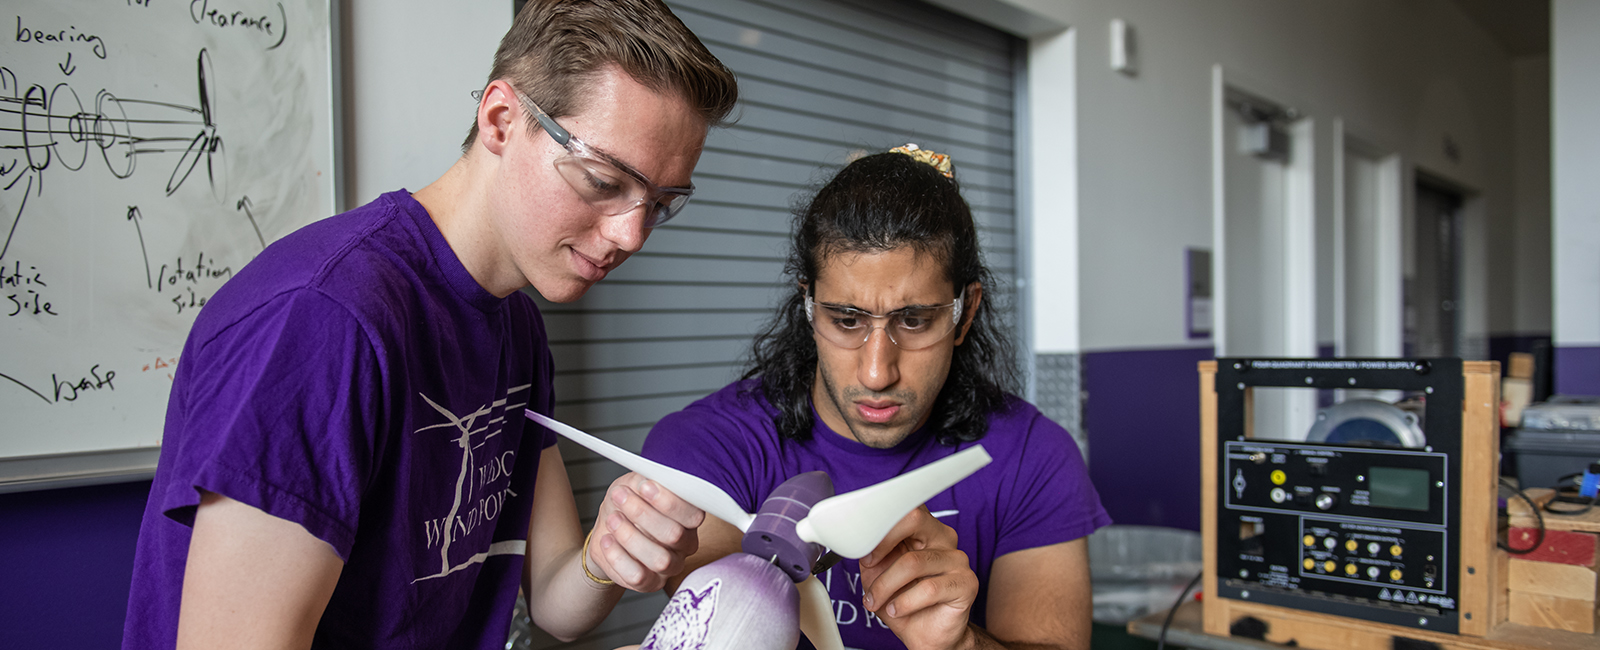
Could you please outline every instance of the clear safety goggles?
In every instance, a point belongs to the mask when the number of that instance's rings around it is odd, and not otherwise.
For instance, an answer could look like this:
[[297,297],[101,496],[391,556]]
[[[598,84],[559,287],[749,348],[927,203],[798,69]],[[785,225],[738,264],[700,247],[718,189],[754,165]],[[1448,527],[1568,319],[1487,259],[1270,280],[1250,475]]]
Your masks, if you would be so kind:
[[559,125],[535,103],[519,90],[513,89],[519,99],[548,135],[565,149],[568,155],[557,158],[553,163],[556,170],[582,199],[602,214],[612,216],[625,214],[642,205],[646,207],[644,228],[655,228],[678,214],[690,200],[695,188],[663,188],[657,186],[641,173],[591,147]]
[[804,297],[806,314],[814,330],[830,343],[848,349],[856,349],[865,344],[874,329],[882,328],[896,346],[904,350],[918,350],[932,346],[946,337],[960,322],[963,298],[959,296],[950,304],[926,307],[907,307],[881,315],[847,307],[818,303],[808,294]]

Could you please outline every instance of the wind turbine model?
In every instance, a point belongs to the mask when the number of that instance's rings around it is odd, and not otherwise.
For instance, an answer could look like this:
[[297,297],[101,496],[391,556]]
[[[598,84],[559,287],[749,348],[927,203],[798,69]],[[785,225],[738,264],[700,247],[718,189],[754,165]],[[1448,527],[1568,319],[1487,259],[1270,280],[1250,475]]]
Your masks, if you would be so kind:
[[980,445],[876,485],[835,496],[831,481],[824,472],[803,473],[782,483],[763,502],[757,514],[746,513],[734,499],[704,479],[643,458],[541,414],[526,409],[526,417],[667,488],[682,499],[743,531],[742,550],[697,569],[686,577],[644,640],[641,650],[794,650],[800,631],[820,650],[843,650],[827,589],[814,577],[841,557],[858,559],[870,553],[905,514],[990,462],[991,458]]

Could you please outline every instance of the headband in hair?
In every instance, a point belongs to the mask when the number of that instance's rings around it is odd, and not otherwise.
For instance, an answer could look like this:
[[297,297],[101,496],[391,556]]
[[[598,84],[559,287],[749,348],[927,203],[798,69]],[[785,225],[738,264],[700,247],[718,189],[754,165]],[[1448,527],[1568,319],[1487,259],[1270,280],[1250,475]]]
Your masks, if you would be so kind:
[[953,178],[952,168],[949,156],[922,149],[914,143],[909,143],[904,146],[891,149],[890,151],[906,155],[920,162],[934,167],[943,175],[948,178]]

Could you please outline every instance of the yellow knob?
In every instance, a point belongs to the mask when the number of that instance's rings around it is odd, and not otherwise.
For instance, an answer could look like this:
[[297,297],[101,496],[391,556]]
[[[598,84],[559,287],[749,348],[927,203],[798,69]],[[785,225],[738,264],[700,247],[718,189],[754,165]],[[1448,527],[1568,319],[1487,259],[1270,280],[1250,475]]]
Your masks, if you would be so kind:
[[1358,547],[1358,543],[1353,539],[1347,541],[1345,546],[1347,550],[1352,552],[1356,551]]
[[1399,557],[1402,553],[1402,547],[1397,544],[1393,544],[1389,550],[1392,556]]
[[1329,560],[1324,563],[1324,571],[1331,573],[1335,571],[1337,567],[1336,562]]
[[1345,573],[1348,575],[1354,575],[1357,573],[1358,569],[1356,565],[1352,563],[1345,565]]
[[1392,580],[1397,582],[1402,580],[1403,573],[1398,569],[1392,569],[1389,575]]
[[1309,571],[1314,569],[1315,565],[1315,561],[1310,558],[1306,558],[1303,563],[1304,568]]
[[1283,485],[1286,480],[1286,474],[1281,470],[1273,470],[1270,477],[1274,485]]
[[1315,536],[1308,534],[1303,537],[1303,544],[1308,547],[1314,546],[1315,542]]

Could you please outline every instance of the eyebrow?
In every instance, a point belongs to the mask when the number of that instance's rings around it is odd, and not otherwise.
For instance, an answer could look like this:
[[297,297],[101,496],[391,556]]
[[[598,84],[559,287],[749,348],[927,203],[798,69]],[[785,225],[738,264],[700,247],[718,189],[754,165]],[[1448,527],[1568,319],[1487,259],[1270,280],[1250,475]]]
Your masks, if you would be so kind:
[[[557,122],[556,126],[564,131],[569,140],[578,140],[583,146],[592,150],[603,157],[610,163],[648,185],[655,186],[663,190],[685,190],[693,193],[695,188],[692,182],[687,186],[660,186],[635,168],[608,151],[576,136],[562,127]],[[547,114],[530,98],[513,86],[512,91],[525,109],[530,108],[534,111],[536,121],[538,116],[542,115],[553,124],[556,117]]]
[[[942,303],[940,304],[917,304],[907,305],[887,312],[883,314],[873,314],[876,315],[885,316],[909,310],[922,309],[929,309],[949,306],[951,303]],[[817,304],[827,308],[834,309],[855,311],[869,314],[873,313],[869,311],[852,305],[836,303],[818,302]]]

